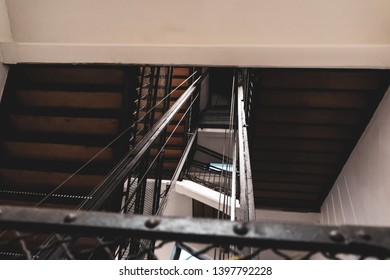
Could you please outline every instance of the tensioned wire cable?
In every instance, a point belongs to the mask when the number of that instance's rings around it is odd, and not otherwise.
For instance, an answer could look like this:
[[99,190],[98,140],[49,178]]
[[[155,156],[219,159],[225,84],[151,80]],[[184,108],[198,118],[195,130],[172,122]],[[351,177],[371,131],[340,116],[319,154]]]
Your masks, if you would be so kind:
[[[172,136],[181,122],[184,118],[188,112],[191,108],[193,104],[199,95],[199,92],[198,94],[194,99],[190,105],[188,107],[186,111],[183,115],[178,123],[175,127],[174,129],[168,138],[168,140],[170,140]],[[88,195],[91,196],[92,196],[97,192],[98,188],[96,188]],[[157,153],[157,155],[154,160],[152,164],[156,161],[157,158],[161,153],[163,149],[159,149],[161,150]],[[163,148],[165,148],[165,147],[168,142],[167,140],[165,144],[164,142]],[[86,202],[85,202],[81,204],[84,206]],[[147,171],[151,168],[149,166],[149,168]],[[122,161],[123,162],[125,159],[122,160]],[[198,79],[199,81],[199,78]]]
[[[228,201],[230,196],[229,195],[229,188],[231,181],[228,174],[229,170],[229,164],[231,164],[228,155],[229,151],[231,151],[233,140],[234,117],[235,99],[234,89],[235,83],[235,77],[233,73],[232,83],[231,102],[230,106],[228,136],[226,129],[224,136],[224,144],[223,149],[222,166],[219,179],[219,197],[218,208],[217,219],[226,219],[229,207]],[[214,248],[214,259],[216,259],[217,251],[219,249],[219,259],[225,259],[225,254],[222,248]],[[227,150],[226,148],[226,140],[228,140]],[[231,203],[230,207],[233,207],[233,203]],[[236,176],[233,173],[232,176]],[[222,194],[223,196],[223,202],[222,199]]]
[[151,109],[147,111],[143,117],[138,120],[137,120],[130,125],[104,147],[98,152],[89,160],[73,173],[66,179],[55,188],[42,199],[37,203],[33,206],[34,208],[39,206],[43,203],[61,188],[76,175],[87,166],[107,149],[112,145],[120,138],[128,132],[132,127],[132,126],[141,121],[169,96],[171,95],[178,89],[193,76],[197,73],[195,72],[191,75],[179,85],[174,89],[166,96],[157,103]]
[[[175,126],[173,130],[167,138],[167,139],[163,145],[157,153],[153,160],[149,165],[148,169],[145,172],[143,176],[139,181],[141,181],[146,178],[145,177],[149,171],[160,155],[163,151],[175,132],[190,110],[193,104],[199,96],[199,93],[198,93],[190,104],[185,112],[179,121]],[[129,198],[124,204],[124,205],[121,209],[121,211],[124,210],[127,205],[130,201]],[[137,188],[139,188],[139,184],[141,183],[138,183]]]
[[[60,189],[70,180],[82,170],[87,166],[101,154],[112,145],[121,137],[130,130],[133,126],[141,121],[158,106],[166,99],[169,97],[185,83],[194,76],[197,72],[196,71],[188,77],[163,98],[150,109],[147,111],[143,117],[135,121],[124,130],[116,137],[111,141],[84,164],[61,183],[37,203],[32,207],[34,208],[38,207],[42,204],[49,198],[51,197]],[[44,244],[49,241],[51,237],[50,236],[40,244]],[[7,230],[0,232],[0,237],[4,235],[7,231]],[[140,87],[139,91],[142,91],[142,87]],[[78,205],[76,209],[81,209]],[[89,198],[90,196],[86,197]],[[175,129],[176,130],[177,126]]]

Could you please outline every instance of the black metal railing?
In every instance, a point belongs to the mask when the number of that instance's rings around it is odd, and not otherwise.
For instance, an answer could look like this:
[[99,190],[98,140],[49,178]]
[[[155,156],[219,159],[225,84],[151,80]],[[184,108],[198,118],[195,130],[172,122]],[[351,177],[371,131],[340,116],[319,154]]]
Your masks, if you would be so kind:
[[[126,139],[129,151],[99,184],[83,195],[77,195],[78,205],[73,210],[89,210],[155,215],[160,207],[160,201],[164,193],[163,171],[165,167],[165,151],[170,140],[176,132],[177,128],[186,123],[191,117],[191,108],[199,98],[199,85],[204,76],[197,72],[190,73],[188,77],[182,79],[186,82],[195,79],[192,84],[184,88],[179,85],[172,89],[173,67],[141,67],[138,81],[140,85],[137,89],[136,99],[131,99],[130,107],[134,112],[130,126],[122,128],[122,132],[93,157],[68,178],[55,188],[49,192],[32,206],[36,208],[48,205],[54,199],[63,199],[62,189],[73,182],[83,170],[96,161],[111,147]],[[69,258],[67,251],[63,251],[55,245],[67,239],[65,235],[53,233],[35,235],[33,227],[30,231],[34,238],[26,243],[22,241],[18,242],[24,247],[34,247],[34,254],[41,259],[50,259]],[[114,246],[119,258],[129,254],[135,254],[145,246],[151,246],[149,241],[141,241],[131,238],[122,241]],[[4,231],[0,236],[1,244],[6,244],[14,239],[14,232]],[[3,256],[10,256],[14,254],[11,247],[0,245],[0,251]],[[72,236],[72,242],[76,247],[86,242],[82,236]],[[170,105],[170,97],[178,88],[183,92],[174,103]],[[110,237],[102,236],[98,241],[105,244]],[[102,258],[103,252],[93,253],[93,258]],[[84,258],[86,254],[82,254],[77,257]],[[181,137],[186,138],[185,134]]]
[[196,182],[216,191],[220,191],[229,195],[231,194],[231,187],[230,189],[232,174],[232,159],[200,145],[196,145],[195,148],[194,154],[192,158],[189,163],[189,167],[186,171],[185,178]]
[[[143,259],[147,258],[158,259],[159,250],[173,242],[179,244],[194,256],[201,259],[212,259],[213,251],[223,249],[224,259],[256,259],[263,256],[276,259],[390,259],[390,227],[344,226],[324,226],[286,222],[256,221],[246,223],[218,220],[157,217],[144,215],[127,215],[103,212],[38,209],[28,209],[20,207],[1,207],[0,229],[4,230],[0,242],[0,248],[8,248],[7,254],[0,254],[0,258],[13,259],[39,259],[43,252],[55,249],[61,251],[62,258],[69,259]],[[138,251],[129,249],[122,254],[119,250],[121,244],[126,243],[129,239],[139,241]],[[49,235],[54,236],[52,243],[43,243],[40,247],[32,246]],[[254,250],[249,254],[243,255],[243,248],[250,246]],[[8,235],[5,239],[4,232]]]

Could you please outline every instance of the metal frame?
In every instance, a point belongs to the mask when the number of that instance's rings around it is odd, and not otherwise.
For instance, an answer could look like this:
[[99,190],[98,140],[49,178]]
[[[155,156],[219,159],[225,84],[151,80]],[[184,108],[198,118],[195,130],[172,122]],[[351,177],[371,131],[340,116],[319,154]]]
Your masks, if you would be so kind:
[[315,252],[348,253],[385,258],[390,258],[390,227],[349,226],[325,226],[286,222],[257,221],[246,223],[235,222],[223,220],[177,218],[160,217],[140,215],[127,215],[112,213],[88,211],[71,212],[67,210],[47,209],[31,209],[20,207],[5,206],[1,207],[0,228],[4,230],[11,229],[27,232],[54,233],[81,236],[107,236],[116,237],[125,236],[153,240],[206,243],[216,245],[229,245],[258,247],[264,249],[268,248],[294,250],[301,250]]
[[196,79],[194,83],[190,86],[167,112],[162,116],[160,120],[156,122],[134,149],[129,152],[122,160],[107,176],[96,188],[93,200],[86,203],[83,208],[85,210],[99,210],[106,200],[118,187],[122,188],[122,185],[126,179],[128,174],[133,170],[157,138],[163,131],[183,105],[192,95],[196,89],[198,84],[202,81],[206,74],[204,74]]
[[167,190],[163,199],[160,204],[160,206],[156,214],[158,215],[162,215],[166,207],[174,187],[182,172],[185,164],[187,160],[189,154],[194,144],[197,137],[197,129],[192,135],[189,141],[188,142],[186,147],[180,160],[173,176],[170,184],[168,189]]
[[245,111],[244,89],[243,86],[238,84],[237,91],[237,110],[238,126],[237,130],[238,136],[238,149],[239,159],[240,181],[240,206],[241,204],[240,213],[240,221],[250,221],[255,220],[255,211],[254,196],[252,178],[249,147],[247,131],[247,127]]

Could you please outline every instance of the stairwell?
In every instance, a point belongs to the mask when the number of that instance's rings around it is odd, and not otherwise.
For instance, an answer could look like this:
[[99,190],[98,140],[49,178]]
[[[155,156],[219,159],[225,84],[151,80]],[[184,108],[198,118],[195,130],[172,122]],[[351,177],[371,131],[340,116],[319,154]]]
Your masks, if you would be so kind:
[[[79,209],[82,204],[94,199],[94,191],[125,154],[134,147],[189,86],[191,68],[84,65],[15,65],[11,66],[0,109],[0,205],[14,205],[32,207]],[[164,133],[148,152],[149,158],[146,163],[152,161],[164,144],[163,165],[159,166],[164,176],[172,175],[182,154],[187,137],[186,132],[188,121],[180,122],[187,108],[186,103],[174,117]],[[16,243],[0,246],[0,258],[58,258],[57,252],[41,251],[46,245],[56,241],[56,235],[38,234],[25,239],[26,244],[33,255],[27,256]],[[99,210],[112,211],[120,211],[124,191],[119,187],[109,198]],[[92,248],[102,242],[95,239],[81,238],[73,246],[82,253],[84,248]],[[105,254],[98,251],[86,251],[79,256],[66,256],[66,258],[104,258]],[[30,234],[5,231],[0,234],[0,240],[13,239],[15,234]],[[142,207],[148,207],[146,201],[154,198],[147,197],[137,197],[141,202]],[[150,213],[150,209],[142,209],[141,213]]]
[[[190,73],[190,68],[172,68],[169,84],[171,88],[179,87],[169,98],[156,105],[167,94],[165,84],[161,81],[167,81],[168,67],[144,67],[81,65],[16,65],[11,67],[0,111],[1,134],[0,139],[0,204],[33,206],[45,199],[40,206],[49,207],[74,208],[82,202],[94,198],[89,195],[122,156],[138,142],[149,129],[188,87],[190,81],[184,81]],[[169,140],[165,150],[164,173],[172,174],[180,158],[186,138],[184,123],[176,126],[186,108],[182,108],[166,131],[166,136]],[[134,128],[117,140],[106,146],[136,120],[145,117]],[[158,78],[148,76],[152,68],[159,69]],[[157,153],[158,147],[151,149],[151,156]],[[144,115],[156,106],[146,118]],[[137,132],[134,142],[130,139]],[[113,203],[120,203],[117,197]],[[155,91],[155,101],[151,100]],[[113,207],[107,205],[108,210]]]

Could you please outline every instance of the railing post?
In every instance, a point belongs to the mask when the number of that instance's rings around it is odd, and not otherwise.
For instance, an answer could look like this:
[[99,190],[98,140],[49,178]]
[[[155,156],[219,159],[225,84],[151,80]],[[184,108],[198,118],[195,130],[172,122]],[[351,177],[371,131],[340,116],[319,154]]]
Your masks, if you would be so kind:
[[245,116],[244,95],[243,86],[238,84],[237,91],[237,100],[238,122],[238,136],[239,158],[240,182],[240,217],[242,222],[252,221],[256,219],[255,212],[254,197],[252,177],[251,169],[249,148],[247,130],[247,125]]

